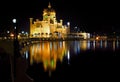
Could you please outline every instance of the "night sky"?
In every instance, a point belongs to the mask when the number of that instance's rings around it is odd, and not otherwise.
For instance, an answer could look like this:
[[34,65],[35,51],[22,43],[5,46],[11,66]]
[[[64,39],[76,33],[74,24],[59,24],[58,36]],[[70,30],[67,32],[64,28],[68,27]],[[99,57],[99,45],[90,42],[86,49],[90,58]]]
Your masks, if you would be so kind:
[[52,8],[54,8],[56,10],[57,20],[63,19],[63,23],[66,24],[68,21],[71,22],[71,30],[73,31],[76,26],[82,31],[90,32],[91,33],[95,32],[102,33],[114,32],[115,31],[120,32],[120,15],[119,11],[120,11],[119,7],[119,3],[114,1],[109,2],[101,1],[101,2],[99,1],[95,2],[91,1],[87,1],[71,0],[18,0],[14,1],[10,0],[8,3],[8,0],[5,0],[0,3],[0,8],[1,12],[0,17],[0,30],[9,29],[12,27],[12,19],[15,18],[17,19],[18,23],[18,28],[22,30],[25,29],[27,32],[29,29],[29,18],[32,17],[35,19],[37,18],[41,20],[42,20],[42,12],[44,8],[47,8],[48,4],[48,2],[51,2]]

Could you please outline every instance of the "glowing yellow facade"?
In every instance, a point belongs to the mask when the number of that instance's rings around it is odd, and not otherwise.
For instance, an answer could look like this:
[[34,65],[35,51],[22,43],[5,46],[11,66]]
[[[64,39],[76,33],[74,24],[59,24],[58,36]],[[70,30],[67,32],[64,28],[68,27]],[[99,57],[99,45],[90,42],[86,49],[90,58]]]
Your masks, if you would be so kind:
[[63,20],[59,20],[61,21],[59,23],[56,19],[56,14],[55,10],[51,8],[51,4],[49,2],[48,8],[43,10],[43,20],[41,21],[38,19],[35,20],[37,21],[33,21],[33,18],[30,18],[30,37],[63,37],[69,33],[70,31],[70,24],[66,25],[63,25]]

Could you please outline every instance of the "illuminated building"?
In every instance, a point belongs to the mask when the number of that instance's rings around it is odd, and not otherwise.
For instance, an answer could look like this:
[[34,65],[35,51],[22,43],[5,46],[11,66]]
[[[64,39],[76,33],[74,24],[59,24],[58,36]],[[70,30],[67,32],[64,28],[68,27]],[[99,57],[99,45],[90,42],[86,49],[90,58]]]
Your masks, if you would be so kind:
[[56,19],[56,14],[55,10],[51,8],[51,4],[49,2],[48,8],[44,9],[43,12],[43,18],[41,22],[39,19],[36,19],[36,21],[33,21],[33,18],[30,18],[30,37],[63,37],[69,33],[70,31],[70,23],[66,24],[68,25],[63,25],[63,20],[61,19],[59,23]]

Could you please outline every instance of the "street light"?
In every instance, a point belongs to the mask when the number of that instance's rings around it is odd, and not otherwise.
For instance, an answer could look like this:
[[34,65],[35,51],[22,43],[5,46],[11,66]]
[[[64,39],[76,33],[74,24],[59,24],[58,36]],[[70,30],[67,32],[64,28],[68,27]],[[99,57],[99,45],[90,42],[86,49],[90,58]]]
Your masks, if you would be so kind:
[[17,39],[17,31],[16,24],[17,20],[14,18],[12,21],[14,25],[14,36],[15,34],[14,38]]
[[[13,19],[12,21],[15,25],[16,23],[16,19]],[[16,26],[14,26],[14,29],[16,29]]]
[[14,61],[13,64],[13,78],[16,77],[16,63],[17,65],[16,61],[16,57],[17,59],[20,55],[19,50],[20,45],[19,47],[18,34],[17,21],[15,18],[13,19],[12,20],[12,21],[14,29],[14,35],[11,36],[14,36],[14,42],[13,40],[14,45],[13,43],[14,47],[13,51],[14,49],[13,61]]
[[70,26],[70,22],[67,22],[67,25]]
[[14,22],[12,23],[16,23],[16,19],[11,20]]

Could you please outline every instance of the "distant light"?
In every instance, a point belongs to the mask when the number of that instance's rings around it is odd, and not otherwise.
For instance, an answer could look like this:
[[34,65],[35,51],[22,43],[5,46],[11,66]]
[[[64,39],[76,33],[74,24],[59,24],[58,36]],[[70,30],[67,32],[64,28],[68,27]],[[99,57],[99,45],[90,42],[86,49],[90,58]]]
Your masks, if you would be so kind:
[[70,64],[70,54],[69,49],[67,53],[68,64]]
[[77,28],[76,26],[75,28]]
[[24,33],[24,31],[21,32]]
[[19,35],[21,34],[20,32]]
[[89,32],[88,35],[89,36],[90,36]]
[[70,24],[70,22],[67,22],[68,27]]
[[7,31],[7,33],[10,33],[10,31]]
[[103,44],[102,41],[102,40],[101,40],[100,45],[101,49]]
[[98,38],[100,37],[96,37],[96,40],[100,39]]
[[24,33],[27,35],[28,35],[28,32]]
[[12,37],[15,35],[13,34],[9,35]]
[[16,23],[16,19],[11,20],[14,22],[12,23]]
[[90,34],[88,32],[88,38],[90,38]]
[[16,29],[16,26],[13,28]]
[[68,61],[70,58],[70,52],[68,50],[67,55]]
[[28,51],[25,52],[26,56],[26,59],[28,59]]

